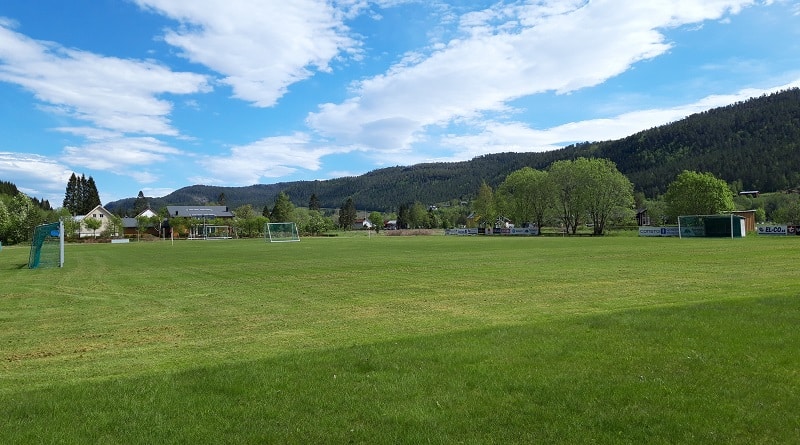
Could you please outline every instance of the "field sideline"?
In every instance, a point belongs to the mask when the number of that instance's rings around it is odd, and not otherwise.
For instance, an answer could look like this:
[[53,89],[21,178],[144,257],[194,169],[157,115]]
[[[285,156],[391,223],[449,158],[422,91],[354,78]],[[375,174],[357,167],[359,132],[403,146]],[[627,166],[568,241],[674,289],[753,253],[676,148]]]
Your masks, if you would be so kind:
[[800,439],[800,333],[799,238],[663,239],[612,236],[595,238],[395,237],[303,238],[301,242],[269,244],[261,240],[193,241],[67,245],[64,269],[27,270],[28,247],[2,246],[0,265],[0,443],[638,443],[791,443]]

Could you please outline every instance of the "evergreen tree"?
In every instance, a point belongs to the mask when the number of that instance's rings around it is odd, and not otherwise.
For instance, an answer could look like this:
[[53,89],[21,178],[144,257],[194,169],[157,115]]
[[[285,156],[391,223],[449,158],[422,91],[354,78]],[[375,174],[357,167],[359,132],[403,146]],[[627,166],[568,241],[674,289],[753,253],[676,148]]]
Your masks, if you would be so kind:
[[133,210],[134,212],[134,216],[138,216],[149,207],[148,201],[142,191],[139,191],[138,195],[134,202]]
[[65,195],[63,203],[63,207],[69,210],[71,214],[76,215],[78,214],[79,206],[78,207],[79,199],[79,184],[78,179],[74,172],[73,172],[68,181],[66,188]]
[[91,176],[87,179],[84,173],[79,179],[76,174],[72,173],[67,184],[63,203],[63,207],[69,210],[72,215],[84,215],[97,206],[101,204],[99,194],[94,180]]
[[345,202],[340,209],[339,220],[339,225],[342,229],[349,230],[352,228],[357,218],[357,211],[354,203],[352,198],[348,198]]
[[270,221],[277,222],[287,222],[293,220],[294,207],[288,195],[283,192],[280,192],[277,197],[273,208],[269,215]]
[[408,204],[401,204],[398,211],[397,220],[396,218],[397,223],[397,227],[401,229],[406,229],[409,227],[410,215],[410,208]]
[[85,200],[86,213],[87,213],[97,206],[101,204],[99,193],[96,186],[94,179],[90,176],[87,181],[86,186],[86,202]]
[[14,196],[18,193],[18,189],[13,183],[5,181],[0,181],[0,195]]
[[309,210],[314,210],[319,211],[320,209],[320,202],[315,193],[312,193],[312,194],[309,201]]
[[78,185],[77,198],[78,202],[77,206],[78,210],[78,214],[82,214],[84,215],[92,209],[88,205],[88,181],[85,175],[86,174],[82,174],[78,181]]

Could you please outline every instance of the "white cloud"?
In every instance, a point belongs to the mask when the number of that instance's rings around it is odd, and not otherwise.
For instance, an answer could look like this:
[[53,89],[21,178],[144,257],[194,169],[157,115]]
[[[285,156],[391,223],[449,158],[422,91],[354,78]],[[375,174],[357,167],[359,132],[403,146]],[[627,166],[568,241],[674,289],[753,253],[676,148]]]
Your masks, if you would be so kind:
[[488,122],[484,124],[481,131],[473,135],[462,136],[450,135],[442,138],[441,144],[453,150],[451,157],[438,159],[451,161],[466,160],[482,154],[496,152],[538,152],[556,149],[572,143],[602,141],[620,139],[647,128],[651,128],[682,119],[692,114],[746,100],[750,98],[783,90],[800,87],[800,79],[790,83],[766,90],[746,89],[733,94],[708,96],[692,103],[670,108],[641,110],[622,114],[609,118],[572,122],[542,130],[531,129],[527,124],[519,122],[504,123],[500,122]]
[[[250,102],[260,107],[273,106],[286,92],[289,85],[312,76],[314,71],[329,72],[331,61],[345,53],[358,53],[358,43],[347,35],[348,29],[343,22],[344,15],[325,1],[315,0],[272,1],[264,0],[241,1],[237,0],[136,0],[139,5],[178,20],[183,24],[180,28],[167,31],[164,37],[166,42],[183,50],[183,55],[193,62],[202,64],[225,76],[223,82],[232,87],[234,97]],[[358,10],[363,6],[357,3],[344,2],[347,9]]]
[[[73,170],[55,160],[36,154],[4,152],[0,152],[0,177],[4,180],[19,185],[21,190],[30,196],[49,200],[52,207],[60,207],[63,200],[66,185]],[[22,184],[35,184],[35,187],[23,187]]]
[[183,152],[166,144],[157,138],[144,136],[140,137],[129,137],[122,134],[104,130],[77,127],[79,128],[58,128],[61,132],[84,136],[88,142],[77,146],[68,146],[64,148],[61,157],[62,161],[92,169],[109,172],[133,178],[140,183],[152,183],[160,179],[160,176],[148,171],[148,167],[154,164],[164,163],[176,156],[184,154]]
[[262,178],[275,178],[291,174],[300,169],[315,171],[320,168],[321,158],[326,155],[350,151],[345,148],[313,147],[309,135],[301,133],[297,133],[287,136],[280,136],[264,138],[246,145],[232,147],[228,156],[207,157],[198,161],[206,170],[211,177],[202,178],[212,184],[224,184],[247,185],[259,183]]
[[53,43],[37,41],[15,32],[0,22],[0,80],[16,84],[33,93],[41,102],[74,118],[91,123],[97,127],[121,132],[163,135],[177,135],[178,131],[171,126],[168,116],[172,108],[172,103],[156,97],[162,93],[187,94],[207,91],[208,87],[204,76],[192,73],[176,73],[157,63],[150,61],[136,61],[98,55],[88,52],[65,48]]
[[637,2],[608,0],[604,1],[549,1],[503,7],[470,13],[462,18],[463,39],[452,41],[421,59],[418,54],[397,64],[385,74],[366,79],[357,84],[354,96],[339,104],[322,104],[317,112],[308,115],[307,124],[316,131],[343,144],[356,144],[391,152],[406,151],[423,138],[430,126],[443,127],[464,119],[474,120],[489,112],[510,112],[509,103],[518,98],[549,91],[565,93],[599,84],[629,69],[636,62],[656,57],[671,49],[660,29],[715,19],[736,12],[753,1],[659,1]]

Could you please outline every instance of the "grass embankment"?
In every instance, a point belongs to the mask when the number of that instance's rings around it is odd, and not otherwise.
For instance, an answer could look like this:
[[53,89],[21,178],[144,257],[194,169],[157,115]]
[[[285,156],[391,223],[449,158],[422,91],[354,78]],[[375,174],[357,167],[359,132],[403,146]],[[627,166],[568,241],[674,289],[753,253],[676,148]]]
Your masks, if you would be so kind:
[[0,443],[581,443],[787,443],[800,438],[800,379],[798,274],[793,267],[800,259],[800,241],[792,238],[713,239],[409,237],[305,239],[300,243],[266,244],[262,241],[209,241],[68,245],[65,269],[26,270],[27,249],[4,247],[0,255]]

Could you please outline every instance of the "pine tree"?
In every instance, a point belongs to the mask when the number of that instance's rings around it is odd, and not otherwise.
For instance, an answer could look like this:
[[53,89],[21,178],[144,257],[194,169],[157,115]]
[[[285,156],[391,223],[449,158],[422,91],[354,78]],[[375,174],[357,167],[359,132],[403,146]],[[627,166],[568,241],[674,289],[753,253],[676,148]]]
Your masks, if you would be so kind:
[[73,172],[67,184],[63,206],[67,209],[74,215],[83,215],[87,213],[97,206],[101,204],[98,191],[94,179],[90,176],[88,179],[83,173],[79,179]]
[[133,212],[134,210],[134,216],[138,216],[145,210],[149,207],[148,201],[141,190],[138,194],[134,202]]
[[71,214],[76,215],[78,214],[78,179],[74,172],[73,172],[69,179],[66,187],[65,196],[63,203],[63,207],[69,210]]
[[320,202],[315,193],[312,193],[312,194],[309,201],[309,210],[314,210],[319,211],[320,209]]
[[406,229],[409,227],[410,213],[410,205],[405,203],[400,205],[398,212],[397,219],[397,224],[398,228],[402,229]]
[[348,198],[345,202],[340,209],[339,220],[339,224],[342,229],[348,230],[352,228],[355,221],[357,217],[357,213],[355,205],[352,198]]
[[101,202],[94,178],[90,176],[87,181],[86,190],[86,201],[87,213],[96,207],[96,206],[101,205]]
[[78,181],[77,204],[78,210],[78,214],[86,214],[92,209],[88,207],[88,182],[85,174],[82,174]]

